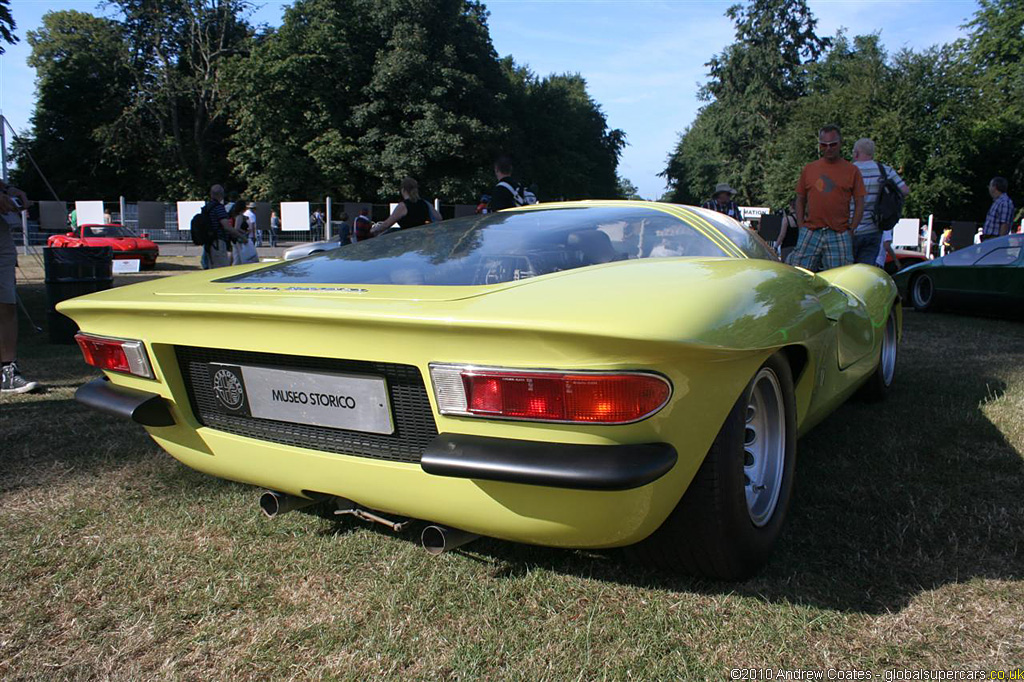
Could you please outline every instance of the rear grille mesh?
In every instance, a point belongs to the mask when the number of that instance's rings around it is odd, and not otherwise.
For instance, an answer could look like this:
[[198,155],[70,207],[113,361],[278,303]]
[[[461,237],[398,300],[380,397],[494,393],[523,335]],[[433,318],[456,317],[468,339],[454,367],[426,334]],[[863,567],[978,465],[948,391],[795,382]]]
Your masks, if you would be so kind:
[[[225,432],[266,441],[310,449],[389,461],[418,463],[426,446],[438,433],[421,373],[416,367],[407,365],[191,347],[177,346],[175,350],[193,412],[200,424]],[[372,375],[386,378],[396,432],[387,435],[367,433],[324,427],[303,425],[223,413],[217,409],[207,363],[219,363]]]

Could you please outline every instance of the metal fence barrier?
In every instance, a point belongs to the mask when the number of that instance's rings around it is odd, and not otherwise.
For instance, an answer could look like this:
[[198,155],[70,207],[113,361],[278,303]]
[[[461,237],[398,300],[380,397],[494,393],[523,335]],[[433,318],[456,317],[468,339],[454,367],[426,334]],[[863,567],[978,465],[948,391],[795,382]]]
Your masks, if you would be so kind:
[[[385,220],[390,213],[390,205],[359,202],[332,202],[329,212],[328,202],[309,202],[311,221],[309,230],[277,230],[271,239],[270,230],[270,218],[271,204],[257,203],[255,208],[261,244],[291,244],[322,240],[328,236],[327,216],[330,211],[330,236],[336,237],[341,226],[343,213],[347,213],[350,227],[361,209],[366,209],[373,222]],[[104,221],[122,224],[141,236],[145,235],[154,241],[165,243],[191,243],[191,232],[179,228],[177,204],[172,202],[127,202],[123,200],[113,202],[103,201]],[[39,202],[39,208],[30,212],[28,223],[29,244],[44,245],[50,236],[70,231],[69,216],[76,202],[52,202]],[[440,213],[444,219],[474,214],[476,206],[466,205],[440,204]],[[312,217],[317,211],[324,219],[322,224],[313,221]],[[17,243],[24,244],[22,235],[18,235]],[[145,207],[140,212],[140,203]],[[280,216],[279,206],[276,213]]]

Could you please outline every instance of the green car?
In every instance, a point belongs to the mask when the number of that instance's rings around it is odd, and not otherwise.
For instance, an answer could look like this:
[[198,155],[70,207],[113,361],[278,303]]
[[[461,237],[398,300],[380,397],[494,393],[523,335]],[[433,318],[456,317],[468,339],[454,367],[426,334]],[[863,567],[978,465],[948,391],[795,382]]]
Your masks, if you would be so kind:
[[953,252],[943,257],[907,268],[896,274],[894,278],[904,299],[910,301],[918,311],[929,311],[944,307],[956,308],[1008,316],[1020,316],[1024,297],[1024,234],[1015,234],[993,239]]

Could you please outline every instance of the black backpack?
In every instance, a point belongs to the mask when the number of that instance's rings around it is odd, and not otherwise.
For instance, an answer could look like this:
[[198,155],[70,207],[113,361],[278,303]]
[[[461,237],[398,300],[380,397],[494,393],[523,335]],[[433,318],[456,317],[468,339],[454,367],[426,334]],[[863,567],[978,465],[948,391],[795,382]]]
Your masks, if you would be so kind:
[[209,203],[206,203],[200,212],[193,216],[190,223],[190,231],[193,244],[199,246],[205,246],[211,244],[214,240],[213,230],[210,222]]
[[880,186],[874,210],[874,219],[876,224],[881,231],[891,230],[901,218],[903,212],[905,197],[898,184],[890,178],[883,164],[876,162],[880,173]]

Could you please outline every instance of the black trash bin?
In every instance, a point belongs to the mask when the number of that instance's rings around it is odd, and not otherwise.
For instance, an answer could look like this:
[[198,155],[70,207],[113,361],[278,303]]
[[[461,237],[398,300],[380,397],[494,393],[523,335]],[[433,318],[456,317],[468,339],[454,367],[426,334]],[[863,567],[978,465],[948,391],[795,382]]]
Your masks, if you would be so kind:
[[78,328],[74,321],[55,310],[56,305],[63,300],[111,288],[113,279],[112,272],[113,251],[111,247],[44,247],[45,282],[48,302],[48,329],[51,343],[72,344]]

